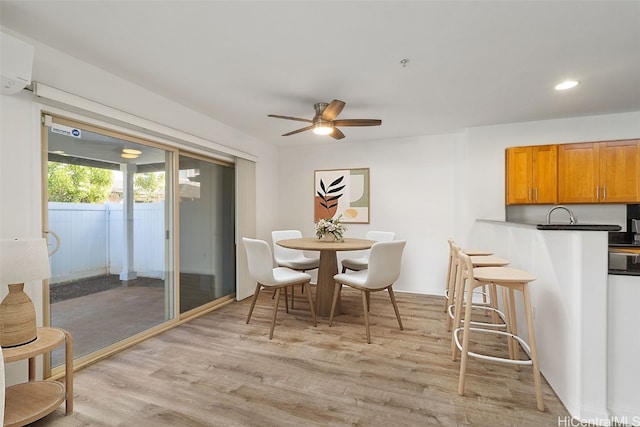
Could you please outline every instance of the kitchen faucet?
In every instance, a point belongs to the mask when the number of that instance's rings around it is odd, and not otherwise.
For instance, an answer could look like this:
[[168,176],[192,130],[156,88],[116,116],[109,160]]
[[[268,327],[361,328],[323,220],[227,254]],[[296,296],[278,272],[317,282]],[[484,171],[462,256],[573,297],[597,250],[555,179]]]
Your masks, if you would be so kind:
[[566,211],[569,215],[569,223],[572,224],[577,224],[577,219],[574,214],[570,209],[565,206],[561,205],[560,205],[552,207],[549,211],[548,210],[546,221],[547,224],[550,224],[550,220],[551,214],[554,210],[558,209],[562,209]]

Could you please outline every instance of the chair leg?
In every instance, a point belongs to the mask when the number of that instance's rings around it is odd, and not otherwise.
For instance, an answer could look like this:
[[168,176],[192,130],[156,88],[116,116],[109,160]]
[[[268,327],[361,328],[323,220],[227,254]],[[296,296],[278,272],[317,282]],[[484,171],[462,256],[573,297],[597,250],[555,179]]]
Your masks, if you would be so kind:
[[459,328],[462,322],[462,313],[465,306],[464,303],[464,296],[466,281],[464,278],[460,277],[456,281],[455,289],[454,293],[460,296],[452,300],[454,304],[454,318],[452,323],[449,315],[448,317],[448,331],[452,331],[451,349],[452,353],[452,362],[457,360],[458,349],[453,335],[458,327]]
[[291,308],[293,311],[294,307],[295,291],[295,285],[292,285],[291,288]]
[[366,295],[367,291],[361,290],[362,301],[363,303],[363,308],[365,323],[367,341],[370,345],[371,341],[370,334],[369,319],[367,307],[367,300]]
[[[457,303],[457,296],[458,294],[462,295],[463,300],[464,298],[464,286],[461,287],[460,282],[464,284],[463,271],[462,267],[458,268],[456,264],[454,269],[452,267],[452,275],[451,280],[449,286],[449,291],[447,297],[447,301],[449,306],[453,305],[455,308]],[[446,327],[448,332],[449,332],[458,327],[458,324],[454,325],[452,330],[452,320],[450,315],[447,315],[446,320]],[[448,313],[448,306],[447,311]]]
[[288,298],[288,290],[287,292],[288,287],[284,287],[285,301],[286,314],[287,313],[289,313]]
[[522,291],[523,291],[523,299],[528,330],[529,345],[531,350],[531,355],[533,375],[535,389],[536,393],[537,407],[539,411],[544,411],[543,392],[542,394],[541,381],[538,360],[534,326],[531,309],[529,292],[527,284],[524,284]]
[[367,308],[367,311],[370,311],[370,291],[366,291]]
[[394,292],[391,285],[387,288],[388,289],[389,295],[394,308],[395,313],[399,324],[400,330],[403,330],[403,325],[401,319]]
[[[281,288],[277,288],[275,294],[273,312],[272,316],[272,320],[270,330],[269,339],[272,339],[275,326],[276,319],[278,307],[280,296]],[[286,286],[285,288],[285,293],[286,291]]]
[[337,282],[335,283],[333,299],[331,309],[329,323],[330,328],[332,325],[332,321],[337,303],[338,298],[340,293],[342,284]]
[[[511,324],[511,318],[510,301],[508,295],[508,290],[506,286],[502,286],[502,296],[503,306],[505,318],[506,332],[514,335]],[[510,359],[516,360],[515,352],[514,347],[519,345],[516,340],[511,338],[507,338],[508,350]],[[518,368],[516,364],[516,371]]]
[[[465,305],[465,311],[462,348],[461,353],[461,358],[459,376],[458,394],[462,396],[464,393],[466,369],[468,354],[469,339],[472,309],[473,288],[474,288],[473,284],[469,284],[467,291],[467,302]],[[457,327],[458,326],[454,326],[454,334]],[[463,298],[463,294],[460,294],[460,298]]]
[[448,311],[448,306],[453,302],[450,302],[450,297],[452,285],[451,286],[452,278],[452,268],[455,261],[450,251],[449,258],[449,263],[447,273],[445,290],[444,305],[444,312],[447,313]]
[[261,287],[262,286],[258,283],[254,292],[254,296],[251,304],[246,323],[248,324],[252,315],[252,313],[254,309]]
[[[509,315],[511,331],[512,334],[517,336],[518,334],[516,311],[514,290],[510,287],[508,290],[509,295],[508,298],[509,300],[508,305],[510,314]],[[513,338],[509,338],[512,343],[513,353],[513,359],[518,361],[519,357],[519,343]],[[520,372],[520,365],[515,364],[515,370]]]
[[314,327],[317,327],[316,313],[315,312],[314,305],[310,291],[307,292],[307,296],[309,303],[310,309],[313,319],[314,323]]

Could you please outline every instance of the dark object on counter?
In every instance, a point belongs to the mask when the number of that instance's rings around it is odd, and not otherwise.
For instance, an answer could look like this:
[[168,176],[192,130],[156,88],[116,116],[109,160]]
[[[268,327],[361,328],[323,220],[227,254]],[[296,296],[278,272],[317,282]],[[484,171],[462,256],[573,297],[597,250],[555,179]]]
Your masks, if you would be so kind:
[[622,275],[629,275],[640,276],[640,253],[631,253],[619,252],[610,249],[609,254],[609,274]]
[[589,231],[619,231],[623,228],[618,225],[596,224],[582,224],[578,223],[574,224],[537,224],[536,227],[539,230],[566,230]]

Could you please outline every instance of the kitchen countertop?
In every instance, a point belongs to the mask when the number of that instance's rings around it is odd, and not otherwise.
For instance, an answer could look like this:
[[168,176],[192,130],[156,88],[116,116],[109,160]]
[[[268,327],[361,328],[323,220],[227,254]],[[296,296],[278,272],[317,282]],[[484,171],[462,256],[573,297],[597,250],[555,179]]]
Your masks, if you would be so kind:
[[576,231],[602,231],[613,232],[620,231],[622,227],[616,224],[600,224],[580,223],[576,224],[562,223],[555,223],[547,224],[530,222],[483,219],[477,219],[476,221],[481,222],[527,228],[535,228],[539,230],[548,230],[553,231],[553,230]]
[[581,223],[573,224],[568,224],[564,223],[562,224],[553,223],[551,224],[537,224],[536,228],[540,230],[565,230],[588,231],[619,231],[623,228],[619,225],[603,224],[586,224],[588,223],[580,224]]

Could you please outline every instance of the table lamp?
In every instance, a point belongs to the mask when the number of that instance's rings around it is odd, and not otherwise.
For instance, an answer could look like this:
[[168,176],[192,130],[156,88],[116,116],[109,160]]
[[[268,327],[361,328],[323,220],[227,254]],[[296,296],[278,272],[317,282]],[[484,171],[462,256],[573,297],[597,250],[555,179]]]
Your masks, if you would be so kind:
[[50,277],[50,269],[46,241],[42,238],[0,239],[0,285],[8,284],[9,293],[0,304],[0,346],[4,348],[22,345],[35,340],[37,336],[35,308],[31,300],[24,291],[24,283],[28,281],[42,280]]

